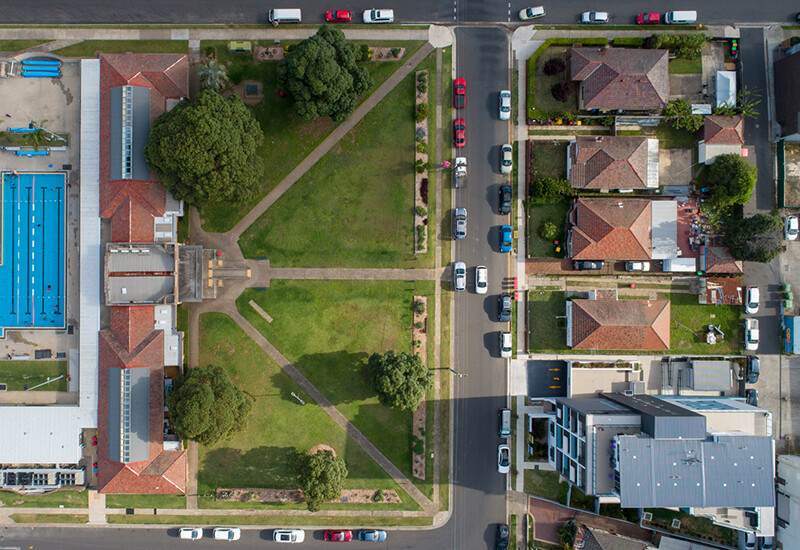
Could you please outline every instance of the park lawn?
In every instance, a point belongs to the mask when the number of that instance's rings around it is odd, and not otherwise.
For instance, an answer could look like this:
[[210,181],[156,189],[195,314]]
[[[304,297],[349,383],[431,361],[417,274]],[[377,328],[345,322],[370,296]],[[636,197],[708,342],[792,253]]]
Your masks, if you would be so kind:
[[89,58],[101,53],[113,54],[118,53],[165,53],[186,54],[188,50],[188,41],[184,40],[87,40],[56,50],[52,52],[62,57],[78,57]]
[[415,74],[411,73],[404,79],[331,150],[266,211],[240,238],[239,243],[245,257],[269,257],[272,266],[323,267],[432,267],[433,254],[429,251],[421,262],[414,257],[413,209],[414,194],[413,187]]
[[684,59],[677,58],[669,60],[669,73],[674,74],[698,74],[702,73],[702,58],[694,59]]
[[562,141],[545,141],[547,142],[535,141],[531,142],[531,179],[546,177],[557,179],[564,179],[567,177],[566,170],[568,142],[566,139]]
[[[551,87],[558,82],[563,82],[568,78],[569,64],[566,59],[566,47],[558,46],[549,46],[536,60],[535,65],[536,69],[534,95],[535,109],[542,111],[570,111],[577,112],[578,107],[577,98],[577,87],[573,82],[571,92],[566,102],[560,102],[555,99],[551,92]],[[549,76],[544,73],[544,65],[550,58],[560,57],[565,60],[566,69],[555,75]]]
[[[691,355],[696,354],[737,354],[741,353],[743,338],[741,320],[742,306],[706,305],[697,304],[697,296],[690,294],[667,293],[659,295],[659,299],[669,299],[671,303],[671,349],[676,353]],[[725,335],[722,341],[717,341],[716,345],[706,344],[705,335],[709,324],[719,326]]]
[[[7,391],[25,391],[26,384],[30,388],[47,382],[48,378],[52,379],[62,376],[66,376],[68,371],[68,361],[32,360],[26,361],[4,360],[0,362],[0,383],[8,384]],[[67,391],[68,384],[65,377],[61,379],[37,388],[33,391]]]
[[111,494],[106,496],[106,508],[148,508],[175,509],[186,508],[186,495],[167,495],[123,494]]
[[528,292],[529,324],[529,348],[530,352],[562,350],[566,350],[566,338],[565,321],[556,317],[564,317],[566,313],[566,304],[565,293],[561,291],[541,291],[534,288]]
[[[297,486],[293,468],[293,459],[297,452],[304,453],[317,444],[328,444],[346,460],[349,473],[344,488],[396,489],[406,500],[405,492],[317,405],[246,334],[232,319],[222,313],[206,313],[200,319],[200,365],[214,364],[224,367],[234,383],[255,398],[255,404],[246,429],[232,438],[213,447],[200,446],[198,481],[198,493],[204,497],[213,497],[216,487],[292,488]],[[291,393],[296,394],[307,403],[303,406]],[[254,508],[254,503],[248,503],[248,508]]]
[[[529,258],[564,258],[564,245],[566,233],[566,216],[571,204],[569,199],[564,199],[551,203],[528,203],[528,239],[527,252]],[[545,222],[555,223],[559,228],[558,236],[555,240],[559,241],[561,252],[556,252],[554,241],[544,239],[538,234],[539,227]]]
[[49,508],[57,508],[61,506],[68,508],[88,508],[88,494],[86,491],[68,490],[60,490],[44,495],[21,495],[11,491],[0,491],[0,506],[7,507],[26,507]]
[[[244,80],[258,80],[262,82],[264,99],[250,108],[261,127],[265,137],[259,152],[264,164],[264,180],[261,188],[254,198],[243,203],[213,202],[204,205],[200,213],[204,229],[213,232],[224,232],[229,230],[328,136],[338,124],[327,118],[308,122],[301,119],[294,113],[292,99],[278,96],[277,62],[255,63],[250,55],[230,54],[227,50],[227,41],[201,41],[201,50],[205,52],[207,48],[216,48],[218,59],[228,67],[228,74],[233,84],[237,84]],[[398,41],[396,45],[407,48],[404,57],[396,61],[369,62],[365,64],[375,82],[374,86],[360,99],[364,100],[422,46],[423,41]],[[272,45],[272,41],[267,41],[263,45]],[[357,46],[362,42],[354,41]],[[259,42],[253,41],[254,47]]]
[[542,470],[524,469],[524,493],[557,502],[563,505],[567,504],[567,493],[568,487],[567,483],[561,481],[557,472],[546,470]]
[[0,40],[0,52],[5,52],[12,53],[27,49],[50,42],[52,40]]

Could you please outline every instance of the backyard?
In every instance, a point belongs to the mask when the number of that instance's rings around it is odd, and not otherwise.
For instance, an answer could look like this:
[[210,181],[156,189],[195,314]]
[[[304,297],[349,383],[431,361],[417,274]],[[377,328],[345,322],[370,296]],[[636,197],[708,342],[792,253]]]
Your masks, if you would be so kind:
[[676,129],[670,124],[664,123],[654,128],[646,128],[640,131],[622,130],[617,131],[617,135],[644,135],[650,137],[655,137],[659,139],[659,149],[692,149],[696,146],[697,138],[697,134],[681,129]]
[[[651,525],[661,530],[669,532],[710,541],[730,547],[737,547],[737,531],[732,529],[716,525],[709,519],[690,515],[682,512],[658,508],[660,509],[648,509],[644,510],[652,515],[652,521],[643,521],[642,525],[646,527]],[[676,529],[672,526],[672,522],[677,519],[680,523],[680,527]]]
[[699,56],[697,59],[689,59],[677,58],[669,60],[669,73],[674,74],[698,74],[702,73],[702,60]]
[[[529,258],[544,258],[548,257],[559,258],[564,257],[564,240],[566,233],[566,217],[570,207],[570,199],[563,199],[550,203],[528,203],[528,221],[527,225],[528,233],[527,253]],[[539,228],[546,222],[554,223],[558,228],[557,238],[553,240],[542,238],[539,233]],[[560,245],[561,251],[555,251]],[[559,241],[559,246],[553,243]]]
[[530,352],[544,352],[558,350],[566,349],[565,314],[566,304],[565,293],[560,291],[539,290],[535,288],[528,292],[529,328],[528,348]]
[[[67,391],[67,382],[66,377],[68,369],[68,361],[42,360],[35,360],[23,361],[12,360],[8,361],[0,361],[0,384],[7,384],[7,391],[25,391],[41,384],[46,384],[35,389],[38,391]],[[47,384],[48,380],[52,380],[60,376],[65,377]]]
[[[742,306],[715,306],[698,304],[697,295],[672,293],[659,295],[659,299],[669,299],[671,303],[671,348],[675,353],[686,354],[740,354],[743,338],[741,323]],[[716,345],[707,344],[705,337],[708,326],[712,324],[719,327],[725,335],[721,342],[718,338]]]

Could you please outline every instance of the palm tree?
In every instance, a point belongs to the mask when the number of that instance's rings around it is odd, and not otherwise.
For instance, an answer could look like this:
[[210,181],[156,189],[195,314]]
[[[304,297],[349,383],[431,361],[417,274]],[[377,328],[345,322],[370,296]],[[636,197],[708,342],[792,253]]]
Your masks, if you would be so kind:
[[220,93],[228,84],[228,78],[226,72],[225,67],[221,65],[214,59],[208,59],[201,64],[199,71],[200,84],[203,89],[210,89]]

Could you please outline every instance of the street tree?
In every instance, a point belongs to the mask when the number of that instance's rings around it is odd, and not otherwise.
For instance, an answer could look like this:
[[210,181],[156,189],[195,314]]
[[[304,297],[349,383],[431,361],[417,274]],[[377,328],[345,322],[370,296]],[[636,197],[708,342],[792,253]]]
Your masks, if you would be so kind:
[[385,406],[403,409],[416,409],[433,383],[433,377],[431,372],[418,355],[403,352],[398,355],[391,350],[384,353],[375,353],[368,359],[369,374],[373,388],[378,395],[379,401]]
[[222,368],[215,366],[191,368],[186,374],[182,382],[171,391],[167,398],[167,404],[173,424],[180,437],[210,446],[227,439],[244,428],[253,406],[253,398],[235,386]]
[[199,206],[211,201],[241,202],[254,196],[261,183],[262,165],[258,150],[263,140],[262,129],[237,94],[232,94],[226,99],[213,90],[203,90],[192,100],[181,101],[171,110],[159,116],[153,123],[148,144],[143,151],[150,169],[158,173],[160,183],[177,198]]
[[323,502],[340,498],[344,482],[348,474],[345,462],[341,457],[335,456],[331,450],[320,450],[314,454],[308,455],[301,455],[298,459],[298,480],[309,511],[314,512],[319,511],[320,507]]
[[304,40],[290,51],[278,66],[278,81],[281,87],[294,99],[296,112],[304,119],[310,121],[322,117],[330,117],[337,123],[349,117],[358,105],[358,95],[363,94],[374,84],[373,80],[366,68],[356,64],[359,55],[356,46],[346,40],[343,32],[328,25],[322,25],[316,34]]
[[725,208],[735,205],[741,205],[747,203],[750,199],[756,184],[757,174],[757,169],[737,154],[730,153],[717,156],[712,164],[705,169],[706,173],[702,179],[710,191],[710,203],[717,208]]
[[782,224],[781,218],[775,215],[759,214],[742,219],[737,215],[731,214],[726,225],[726,244],[731,250],[732,254],[736,260],[769,263],[780,254],[782,245],[782,238],[781,234]]

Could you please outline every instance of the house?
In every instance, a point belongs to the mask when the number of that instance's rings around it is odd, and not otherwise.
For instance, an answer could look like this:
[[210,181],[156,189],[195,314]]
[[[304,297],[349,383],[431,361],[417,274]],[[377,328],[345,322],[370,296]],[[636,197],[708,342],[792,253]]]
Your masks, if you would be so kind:
[[777,541],[783,549],[800,548],[800,457],[792,455],[779,455],[777,459],[777,475],[776,479],[777,495],[777,503],[776,516],[777,524],[776,535]]
[[618,300],[615,291],[594,291],[589,293],[589,299],[574,299],[566,302],[567,346],[577,350],[668,350],[670,346],[670,302],[666,300]]
[[773,63],[776,120],[780,127],[780,138],[789,141],[800,141],[800,94],[797,93],[800,87],[800,45],[795,45],[788,49],[784,57]]
[[699,261],[699,269],[707,274],[720,274],[743,275],[743,262],[735,259],[727,248],[719,246],[702,246]]
[[613,111],[647,111],[664,109],[668,103],[669,93],[668,50],[660,50],[625,48],[595,48],[578,47],[570,49],[570,79],[579,83],[579,109],[584,110]]
[[709,164],[713,163],[716,157],[723,154],[741,154],[744,143],[744,117],[740,115],[736,116],[725,116],[716,115],[712,116],[706,116],[703,129],[703,138],[698,144],[698,162]]
[[578,136],[568,145],[567,164],[567,176],[573,188],[596,190],[625,190],[658,188],[659,182],[659,147],[657,139],[638,136]]

